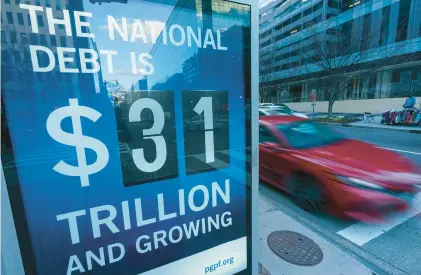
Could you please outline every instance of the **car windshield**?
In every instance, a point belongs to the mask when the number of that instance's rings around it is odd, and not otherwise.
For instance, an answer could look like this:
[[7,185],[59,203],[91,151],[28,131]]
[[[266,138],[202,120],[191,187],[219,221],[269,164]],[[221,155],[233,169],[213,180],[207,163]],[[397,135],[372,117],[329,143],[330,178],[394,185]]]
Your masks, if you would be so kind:
[[288,142],[293,148],[302,149],[317,147],[323,146],[339,142],[346,139],[346,137],[337,132],[333,131],[327,126],[315,123],[308,121],[301,121],[297,122],[277,125],[278,130],[285,136]]

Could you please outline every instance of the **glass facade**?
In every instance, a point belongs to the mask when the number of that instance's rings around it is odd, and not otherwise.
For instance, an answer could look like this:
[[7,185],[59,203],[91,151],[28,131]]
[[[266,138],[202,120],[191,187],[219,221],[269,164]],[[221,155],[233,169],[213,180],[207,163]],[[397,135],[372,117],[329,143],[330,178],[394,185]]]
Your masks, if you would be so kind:
[[[420,96],[418,84],[412,81],[421,61],[420,8],[421,0],[403,0],[390,3],[383,1],[305,1],[293,1],[286,3],[275,1],[260,10],[260,60],[271,59],[271,70],[261,70],[261,74],[266,75],[261,82],[261,86],[269,86],[270,94],[266,99],[286,102],[309,101],[312,89],[320,90],[318,99],[327,99],[322,91],[327,80],[332,75],[337,79],[342,78],[341,83],[337,83],[337,100],[405,97],[410,91],[416,96]],[[281,3],[280,7],[299,5],[295,10],[275,20],[278,13],[277,3]],[[290,29],[291,19],[297,19],[297,23]]]

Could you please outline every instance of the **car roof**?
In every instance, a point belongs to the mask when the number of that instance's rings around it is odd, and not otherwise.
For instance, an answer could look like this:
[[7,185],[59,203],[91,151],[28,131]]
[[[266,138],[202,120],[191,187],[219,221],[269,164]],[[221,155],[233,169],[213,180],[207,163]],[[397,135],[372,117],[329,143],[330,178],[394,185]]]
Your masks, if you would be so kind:
[[290,115],[286,115],[288,116],[267,116],[259,117],[259,121],[260,121],[272,124],[285,124],[294,122],[299,121],[304,121],[307,119],[299,117]]

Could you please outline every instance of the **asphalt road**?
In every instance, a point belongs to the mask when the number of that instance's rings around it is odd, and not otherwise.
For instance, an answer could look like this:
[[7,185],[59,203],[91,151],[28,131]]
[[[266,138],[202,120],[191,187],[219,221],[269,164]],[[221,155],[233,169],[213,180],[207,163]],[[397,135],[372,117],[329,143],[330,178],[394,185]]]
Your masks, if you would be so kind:
[[[291,214],[316,227],[321,228],[336,240],[341,243],[355,255],[359,255],[364,262],[378,267],[382,270],[388,270],[383,274],[398,274],[421,275],[421,192],[417,195],[412,208],[406,213],[393,215],[384,222],[379,224],[367,224],[355,221],[344,221],[324,214],[313,215],[298,208],[287,195],[263,183],[260,183],[260,195],[269,198]],[[376,130],[356,128],[332,127],[351,138],[371,143],[379,147],[397,152],[410,160],[421,169],[421,135],[417,134]]]

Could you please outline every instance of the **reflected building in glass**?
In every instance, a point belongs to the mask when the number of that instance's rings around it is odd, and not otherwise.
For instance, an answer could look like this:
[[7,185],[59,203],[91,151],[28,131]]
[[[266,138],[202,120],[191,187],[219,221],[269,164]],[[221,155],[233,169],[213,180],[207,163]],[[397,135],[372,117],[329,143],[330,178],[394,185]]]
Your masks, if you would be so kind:
[[[319,101],[329,100],[328,95],[324,92],[319,80],[330,75],[318,66],[314,65],[322,59],[351,60],[346,56],[365,56],[356,62],[337,62],[338,66],[333,69],[347,71],[348,79],[338,84],[339,88],[336,100],[352,100],[377,99],[367,105],[377,105],[379,110],[360,110],[361,102],[349,101],[346,105],[347,110],[335,110],[339,112],[346,111],[353,112],[380,111],[394,102],[403,102],[404,98],[393,102],[390,98],[406,97],[410,92],[417,97],[421,97],[421,0],[380,1],[354,0],[339,1],[335,0],[276,0],[262,2],[259,15],[260,23],[260,56],[261,64],[267,64],[266,70],[261,68],[261,87],[268,88],[261,100],[276,102],[293,103],[290,107],[302,111],[310,111],[311,105],[298,103],[311,101],[311,92],[316,89]],[[320,56],[314,46],[314,40],[319,40],[327,56]],[[341,41],[342,47],[332,45]],[[345,64],[353,68],[345,68]]]

